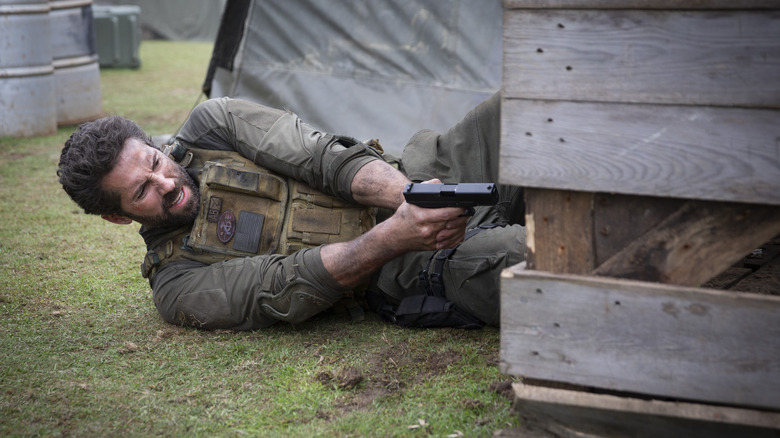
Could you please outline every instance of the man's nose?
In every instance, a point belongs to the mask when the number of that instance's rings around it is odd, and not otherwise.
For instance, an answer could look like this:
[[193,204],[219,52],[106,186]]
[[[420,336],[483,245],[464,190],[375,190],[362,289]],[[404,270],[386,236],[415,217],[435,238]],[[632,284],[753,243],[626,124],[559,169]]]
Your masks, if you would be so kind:
[[156,182],[156,186],[157,185],[161,194],[164,195],[172,191],[175,187],[175,179],[171,177],[167,177],[163,175],[155,175]]

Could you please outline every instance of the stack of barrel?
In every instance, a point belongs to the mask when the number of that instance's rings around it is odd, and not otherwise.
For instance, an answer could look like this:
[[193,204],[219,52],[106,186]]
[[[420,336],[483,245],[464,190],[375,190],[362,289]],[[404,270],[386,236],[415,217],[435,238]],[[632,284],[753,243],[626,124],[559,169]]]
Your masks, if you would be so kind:
[[98,117],[102,110],[98,60],[96,48],[92,12],[92,0],[0,0],[0,136],[24,137],[55,134],[58,126],[75,124]]

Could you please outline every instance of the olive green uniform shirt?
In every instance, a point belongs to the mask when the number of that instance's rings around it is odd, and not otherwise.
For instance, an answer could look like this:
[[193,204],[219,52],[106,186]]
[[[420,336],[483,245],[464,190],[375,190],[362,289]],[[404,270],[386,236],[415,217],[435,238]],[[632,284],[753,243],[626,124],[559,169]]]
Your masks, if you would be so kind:
[[[235,99],[221,98],[206,101],[195,108],[177,136],[182,145],[197,148],[235,151],[263,167],[305,182],[317,190],[352,201],[350,184],[358,170],[364,165],[377,158],[376,154],[359,144],[348,149],[333,135],[321,132],[304,123],[294,114]],[[279,319],[264,311],[258,300],[259,293],[276,294],[299,278],[315,285],[330,296],[339,296],[344,292],[325,269],[319,254],[320,248],[302,250],[290,256],[268,255],[234,259],[207,265],[192,261],[173,262],[160,269],[151,282],[155,304],[163,318],[168,322],[205,328],[225,328],[248,330],[266,327],[276,323]],[[148,245],[160,234],[170,230],[142,230],[141,234]]]

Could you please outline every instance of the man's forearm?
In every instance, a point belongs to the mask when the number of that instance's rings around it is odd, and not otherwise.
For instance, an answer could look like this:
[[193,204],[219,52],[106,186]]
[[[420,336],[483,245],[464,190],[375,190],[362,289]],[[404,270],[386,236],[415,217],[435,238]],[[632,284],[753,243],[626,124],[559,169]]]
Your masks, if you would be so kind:
[[389,208],[395,210],[403,203],[404,199],[402,194],[404,187],[409,181],[401,172],[385,162],[380,160],[376,160],[370,162],[365,165],[356,173],[351,185],[352,196],[355,201],[361,204],[379,207]]
[[378,225],[365,234],[351,241],[326,245],[321,250],[320,254],[324,266],[336,282],[346,288],[352,288],[360,284],[387,262],[402,254],[412,251],[433,250],[453,247],[463,240],[467,218],[461,216],[463,209],[455,208],[425,209],[403,203],[393,216]]
[[320,254],[324,266],[336,282],[346,288],[352,288],[358,286],[383,265],[403,253],[383,241],[384,234],[382,229],[385,223],[381,223],[369,232],[351,241],[326,245],[322,249]]
[[[344,287],[351,288],[360,284],[385,263],[404,253],[406,249],[400,245],[393,245],[393,235],[397,232],[397,217],[379,224],[367,233],[351,241],[327,245],[322,248],[321,255],[324,266],[336,281]],[[408,180],[402,173],[382,160],[374,160],[361,167],[355,175],[351,184],[351,193],[354,200],[360,204],[387,208],[395,210],[404,202],[402,191]]]

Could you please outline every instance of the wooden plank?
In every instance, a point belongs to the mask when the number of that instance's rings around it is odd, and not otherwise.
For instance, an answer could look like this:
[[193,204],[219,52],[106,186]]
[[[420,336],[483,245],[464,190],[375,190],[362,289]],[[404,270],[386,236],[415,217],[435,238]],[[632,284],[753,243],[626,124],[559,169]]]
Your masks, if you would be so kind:
[[766,294],[780,295],[780,257],[776,257],[765,264],[752,274],[747,276],[731,288],[736,291],[743,291]]
[[660,401],[591,393],[514,383],[515,401],[512,409],[522,418],[521,424],[530,429],[543,431],[558,437],[581,437],[586,436],[647,438],[666,437],[707,438],[754,437],[777,437],[780,432],[780,413],[680,402]]
[[526,258],[529,268],[579,274],[586,274],[592,271],[595,266],[592,234],[594,229],[592,224],[593,194],[578,192],[532,189],[525,189],[527,244]]
[[723,290],[729,290],[741,280],[753,272],[751,269],[742,267],[732,266],[706,282],[702,284],[702,287]]
[[754,203],[780,205],[780,111],[726,108],[543,101],[506,98],[502,103],[501,147],[499,162],[499,178],[502,183],[530,187]]
[[618,2],[614,0],[503,0],[503,8],[508,9],[651,9],[674,10],[725,10],[736,9],[740,10],[755,9],[778,9],[777,0],[644,0],[622,0]]
[[739,11],[683,12],[620,10],[509,10],[504,13],[504,31],[503,92],[506,97],[530,99],[730,106],[780,108],[780,15],[780,11]]
[[703,284],[702,287],[740,292],[765,293],[776,295],[780,295],[780,236],[775,236],[773,239],[752,250],[741,260],[712,279]]
[[641,196],[623,195],[616,195],[600,193],[595,195],[594,210],[594,217],[596,266],[600,265],[660,223],[677,210],[685,202],[684,200]]
[[742,258],[746,254],[780,233],[780,207],[734,203],[719,203],[696,201],[689,201],[662,222],[596,268],[592,274],[606,276],[693,286],[706,282]]
[[770,262],[780,255],[780,234],[764,244],[747,254],[744,260],[744,266],[756,270]]
[[719,404],[780,410],[780,297],[719,291],[605,278],[552,274],[524,269],[523,264],[508,269],[502,274],[501,317],[501,369],[505,374],[625,392]]

